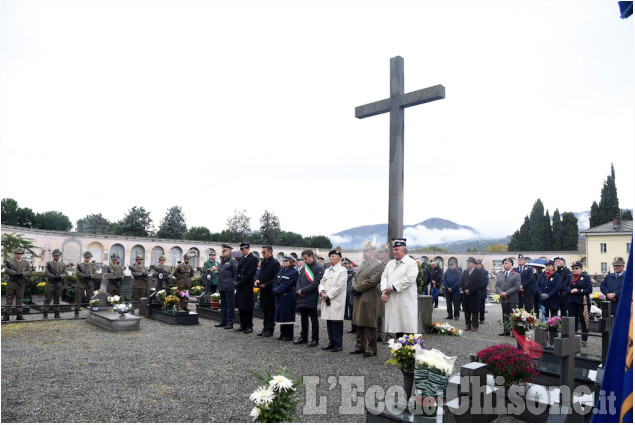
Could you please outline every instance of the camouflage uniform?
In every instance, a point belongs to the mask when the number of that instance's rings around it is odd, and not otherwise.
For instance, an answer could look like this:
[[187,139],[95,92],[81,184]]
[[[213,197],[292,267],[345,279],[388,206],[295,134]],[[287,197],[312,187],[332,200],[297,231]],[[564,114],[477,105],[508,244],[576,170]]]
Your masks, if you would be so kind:
[[[60,318],[60,302],[61,294],[65,278],[67,277],[66,266],[61,260],[58,261],[54,260],[48,262],[44,272],[46,279],[45,294],[45,298],[44,302],[45,306],[50,305],[52,299],[56,305],[53,309],[55,313],[55,318]],[[56,256],[61,256],[61,252],[59,249],[55,249],[52,254],[54,258]],[[48,318],[49,307],[44,307],[44,319]]]
[[[107,289],[106,289],[109,294],[113,296],[121,296],[121,287],[123,279],[123,267],[118,264],[112,263],[107,268],[107,274],[113,274],[114,278],[108,280]],[[119,256],[115,253],[111,255],[111,260],[119,260]]]
[[[156,273],[155,277],[157,280],[156,291],[164,290],[169,291],[169,276],[171,272],[171,267],[168,265],[159,263],[155,269],[155,273]],[[166,257],[162,254],[158,259],[165,261]]]
[[[17,320],[24,320],[22,313],[22,300],[24,295],[25,283],[31,273],[31,266],[29,262],[22,259],[18,261],[17,258],[11,261],[7,260],[6,263],[11,265],[5,268],[5,272],[10,276],[10,280],[7,285],[6,294],[6,305],[3,320],[8,322],[11,308],[10,307],[13,303],[14,297],[16,307],[14,310],[17,316]],[[22,248],[18,248],[15,252],[15,254],[24,254],[25,250]],[[8,267],[12,266],[15,270]]]
[[[176,268],[173,274],[177,280],[177,290],[190,290],[192,285],[191,277],[194,277],[194,268],[188,263],[183,262]],[[180,302],[180,308],[183,310],[188,311],[187,304],[188,299],[182,299]],[[190,258],[188,254],[184,254],[184,260]]]
[[[130,267],[133,278],[132,289],[132,301],[138,301],[142,297],[147,297],[148,275],[146,267],[137,263],[136,263]],[[143,260],[143,256],[137,253],[136,260]]]
[[[89,262],[84,262],[79,265],[76,273],[78,280],[75,286],[75,318],[79,317],[79,313],[80,307],[83,302],[84,294],[89,302],[93,296],[93,289],[94,285],[93,281],[96,270],[96,266]],[[92,254],[89,250],[84,253],[84,259],[88,258],[92,258]],[[80,266],[83,272],[79,270]]]

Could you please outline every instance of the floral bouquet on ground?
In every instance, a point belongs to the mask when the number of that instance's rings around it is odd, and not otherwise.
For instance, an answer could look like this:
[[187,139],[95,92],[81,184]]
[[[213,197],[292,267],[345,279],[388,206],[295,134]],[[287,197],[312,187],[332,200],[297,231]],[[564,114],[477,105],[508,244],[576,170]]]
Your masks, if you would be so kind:
[[[452,373],[453,367],[457,357],[449,357],[445,355],[440,351],[435,349],[427,350],[415,345],[415,372],[414,376],[415,388],[417,391],[416,395],[427,398],[442,395],[447,387],[449,378]],[[423,400],[423,405],[430,405],[435,400]]]
[[462,336],[463,331],[456,328],[446,322],[445,324],[438,322],[433,322],[429,324],[431,332],[437,333],[443,335]]
[[536,363],[527,353],[507,344],[502,344],[493,346],[478,352],[477,355],[478,361],[486,364],[488,373],[492,374],[495,378],[500,377],[504,378],[504,384],[507,388],[514,384],[524,383],[539,376],[539,374]]
[[300,381],[293,381],[283,370],[276,375],[272,375],[267,372],[263,377],[255,373],[254,374],[264,385],[261,386],[248,397],[255,405],[249,415],[257,422],[293,422],[297,421],[296,414],[297,405],[296,392]]
[[492,295],[492,298],[493,302],[498,303],[500,303],[500,296],[499,294],[496,294]]
[[165,304],[165,300],[167,296],[167,294],[166,290],[162,290],[158,292],[157,291],[156,297],[157,301],[162,304]]
[[599,319],[600,318],[602,317],[602,312],[601,308],[597,307],[596,305],[592,305],[589,314],[592,316]]
[[178,297],[180,299],[189,299],[190,297],[190,291],[188,290],[179,290],[181,291],[176,291],[174,295]]
[[536,317],[532,314],[528,312],[521,308],[516,308],[518,309],[513,309],[508,321],[506,327],[511,330],[515,330],[519,335],[525,335],[527,331],[533,329],[536,325]]
[[121,300],[121,298],[119,296],[115,295],[116,296],[111,296],[107,298],[107,300],[110,304],[114,306],[118,304]]
[[425,348],[425,343],[421,334],[411,334],[409,335],[405,335],[395,341],[394,339],[389,340],[388,344],[394,357],[386,361],[386,364],[391,364],[396,366],[401,370],[407,372],[414,372],[414,367],[415,363],[414,354],[415,346],[419,346],[421,349]]
[[606,296],[600,292],[596,292],[592,295],[591,299],[592,303],[596,306],[601,310],[602,302],[606,300]]
[[125,313],[127,313],[133,311],[132,304],[121,303],[119,304],[114,306],[114,310],[120,314],[120,318],[126,318]]

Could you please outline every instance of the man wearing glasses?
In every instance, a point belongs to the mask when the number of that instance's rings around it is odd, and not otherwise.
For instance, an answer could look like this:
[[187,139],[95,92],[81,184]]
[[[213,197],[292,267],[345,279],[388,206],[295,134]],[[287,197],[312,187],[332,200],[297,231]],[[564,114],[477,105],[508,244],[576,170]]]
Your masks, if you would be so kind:
[[601,284],[601,291],[611,303],[611,315],[615,316],[617,310],[619,298],[620,298],[624,277],[624,270],[625,262],[622,257],[615,257],[613,263],[614,272],[607,275],[603,280]]
[[258,265],[258,260],[250,251],[250,246],[249,242],[240,242],[239,245],[243,257],[239,263],[236,273],[236,280],[235,284],[236,290],[236,307],[239,311],[241,324],[239,328],[234,330],[237,332],[243,332],[247,334],[252,332],[253,325],[252,321],[253,317],[254,299],[253,284]]

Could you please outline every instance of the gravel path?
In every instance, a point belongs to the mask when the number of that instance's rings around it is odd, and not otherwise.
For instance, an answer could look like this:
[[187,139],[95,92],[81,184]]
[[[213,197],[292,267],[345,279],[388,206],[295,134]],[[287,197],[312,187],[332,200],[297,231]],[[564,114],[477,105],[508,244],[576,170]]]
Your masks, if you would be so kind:
[[[348,377],[362,377],[365,390],[374,384],[385,388],[402,385],[402,375],[392,366],[384,363],[390,356],[389,347],[380,344],[378,357],[366,358],[347,354],[354,348],[354,334],[344,333],[344,352],[333,353],[251,334],[247,335],[213,327],[214,322],[204,319],[197,326],[176,327],[142,317],[141,331],[121,333],[107,332],[82,320],[62,320],[42,322],[2,324],[2,398],[1,418],[3,422],[251,422],[249,395],[260,383],[251,372],[274,371],[282,365],[295,379],[310,376],[320,377],[316,392],[318,400],[326,399],[326,413],[302,412],[310,392],[303,388],[299,391],[298,411],[303,422],[364,422],[365,418],[363,407],[348,413],[345,406],[356,403],[339,384]],[[488,306],[490,313],[479,333],[469,333],[464,337],[429,335],[426,339],[427,346],[458,357],[454,372],[469,360],[469,354],[504,341],[514,344],[513,338],[498,337],[500,306]],[[599,338],[592,338],[585,351],[599,354]],[[442,304],[434,311],[433,320],[443,320],[445,311]],[[325,324],[321,322],[321,346],[327,342]],[[255,329],[259,329],[263,323],[255,318]],[[452,325],[462,326],[464,322],[449,320]],[[297,338],[300,326],[298,318],[295,329]],[[500,417],[499,422],[508,422],[512,418]],[[350,329],[350,322],[345,321],[345,331]]]

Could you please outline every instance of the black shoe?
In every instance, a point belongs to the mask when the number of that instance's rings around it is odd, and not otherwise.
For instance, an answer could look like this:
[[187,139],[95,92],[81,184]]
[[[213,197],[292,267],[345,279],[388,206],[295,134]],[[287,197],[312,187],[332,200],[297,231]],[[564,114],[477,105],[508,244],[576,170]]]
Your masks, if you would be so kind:
[[329,344],[326,346],[320,348],[323,350],[331,350],[335,347],[333,345]]
[[290,337],[283,337],[282,340],[283,341],[285,342],[292,341],[292,338]]
[[436,306],[433,306],[433,308],[438,308],[438,305],[434,305]]
[[312,341],[307,344],[307,347],[314,347],[318,345],[318,341]]
[[455,316],[454,320],[460,320],[460,316],[456,317]]
[[294,340],[294,344],[301,344],[306,343],[309,341],[306,339],[301,337],[299,338],[295,341]]
[[510,336],[510,334],[508,333],[499,333],[499,336]]
[[276,339],[278,340],[282,340],[284,338],[283,335],[281,335]]
[[379,337],[376,339],[376,342],[380,342],[379,343],[383,342],[383,339]]
[[2,317],[2,321],[9,321],[10,319],[9,320],[9,315],[7,314]]
[[[20,321],[24,321],[25,319],[21,313],[18,313],[16,319],[16,320]],[[7,319],[8,321],[8,318]]]
[[243,333],[248,334],[253,332],[252,328],[248,328],[243,331],[245,332]]
[[268,331],[266,331],[260,336],[265,337],[270,337],[274,334]]
[[375,353],[365,352],[363,356],[364,357],[372,357],[377,356],[377,353]]
[[479,321],[479,324],[484,324],[484,320],[480,320],[482,321]]
[[330,350],[332,352],[338,352],[343,350],[343,348],[341,347],[335,347]]
[[59,312],[55,312],[54,317],[54,318],[58,319],[61,318],[60,314]]
[[233,329],[233,325],[227,325],[223,328],[226,329]]
[[349,354],[354,355],[359,354],[363,354],[364,352],[364,350],[352,350],[354,351],[350,351]]
[[454,317],[450,316],[446,316],[445,318],[446,320],[450,320]]
[[347,333],[356,333],[356,330],[350,329],[352,330],[347,331]]
[[219,324],[214,324],[213,326],[218,328],[220,327],[224,327],[228,325],[225,323],[217,323]]
[[48,312],[44,312],[43,315],[43,319],[46,320],[48,319]]
[[234,331],[239,332],[244,332],[246,329],[241,326],[242,327],[238,327],[240,328],[234,330]]
[[265,329],[261,330],[261,331],[257,333],[257,336],[261,336],[265,333]]
[[74,318],[76,319],[79,318],[79,312],[77,309],[74,314]]

